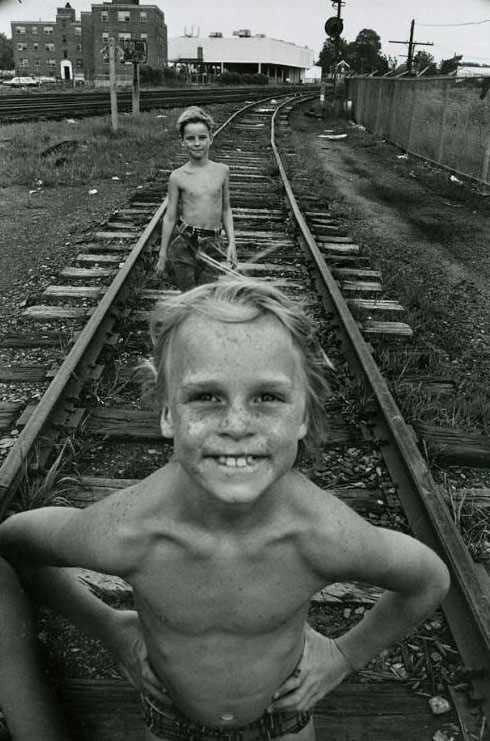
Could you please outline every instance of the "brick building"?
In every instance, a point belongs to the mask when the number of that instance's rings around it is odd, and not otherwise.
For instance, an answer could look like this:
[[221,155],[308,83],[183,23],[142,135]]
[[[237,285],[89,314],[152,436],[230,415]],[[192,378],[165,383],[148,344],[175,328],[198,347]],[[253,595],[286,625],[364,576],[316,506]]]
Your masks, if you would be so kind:
[[[65,80],[85,80],[104,85],[109,79],[108,55],[105,51],[110,36],[114,36],[118,45],[127,40],[146,40],[149,66],[161,70],[167,65],[167,31],[163,12],[155,5],[139,5],[139,0],[113,0],[91,6],[91,12],[81,12],[81,20],[76,20],[76,13],[68,1],[63,9],[58,7],[55,22],[11,22],[15,70],[17,75],[32,75],[38,78],[46,77]],[[132,80],[131,65],[123,65],[118,60],[117,69],[118,81],[123,83]]]

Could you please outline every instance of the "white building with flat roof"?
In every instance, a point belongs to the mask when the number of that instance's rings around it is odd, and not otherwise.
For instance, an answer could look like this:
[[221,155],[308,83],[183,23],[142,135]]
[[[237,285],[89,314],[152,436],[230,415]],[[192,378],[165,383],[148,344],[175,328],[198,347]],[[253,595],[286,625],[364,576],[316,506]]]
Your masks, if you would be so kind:
[[262,74],[267,76],[271,82],[288,82],[296,83],[304,80],[305,72],[314,64],[314,53],[312,49],[289,42],[260,35],[253,35],[246,29],[237,32],[231,37],[226,38],[216,32],[207,37],[186,36],[170,38],[168,42],[168,62],[209,77],[217,76],[225,71],[246,74]]

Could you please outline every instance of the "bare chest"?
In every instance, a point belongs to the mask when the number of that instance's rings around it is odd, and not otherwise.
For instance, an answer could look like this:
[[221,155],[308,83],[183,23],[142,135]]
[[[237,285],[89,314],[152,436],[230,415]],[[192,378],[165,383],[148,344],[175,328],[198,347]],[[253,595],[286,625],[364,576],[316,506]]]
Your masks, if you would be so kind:
[[135,584],[136,596],[141,595],[143,602],[163,628],[181,633],[210,632],[226,629],[246,635],[262,634],[296,619],[298,612],[304,611],[313,593],[321,586],[292,548],[276,547],[263,551],[259,549],[253,553],[221,546],[209,553],[196,551],[192,554],[175,551],[165,557],[155,555]]
[[189,201],[193,202],[204,198],[212,201],[221,199],[223,186],[223,176],[220,170],[213,169],[207,170],[184,171],[181,175],[181,196],[184,201]]

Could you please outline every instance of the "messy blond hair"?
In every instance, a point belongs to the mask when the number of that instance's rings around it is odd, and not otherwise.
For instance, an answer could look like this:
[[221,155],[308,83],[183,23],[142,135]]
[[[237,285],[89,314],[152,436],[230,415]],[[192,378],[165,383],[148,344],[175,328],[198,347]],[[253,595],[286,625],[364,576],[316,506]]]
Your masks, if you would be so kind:
[[300,441],[300,452],[314,452],[326,437],[324,403],[329,393],[328,374],[333,367],[320,345],[313,324],[300,307],[270,283],[247,278],[227,278],[197,287],[184,293],[172,296],[159,302],[151,315],[150,330],[153,347],[153,357],[142,365],[143,397],[148,404],[160,411],[167,400],[167,382],[172,354],[172,346],[177,330],[191,316],[200,315],[228,323],[250,322],[265,316],[271,316],[278,320],[288,332],[301,360],[306,386],[306,409],[308,428],[304,441]]
[[206,125],[211,134],[215,126],[215,122],[210,115],[198,106],[191,106],[186,109],[183,112],[179,117],[176,124],[176,128],[181,138],[184,136],[185,126],[190,123],[202,123]]

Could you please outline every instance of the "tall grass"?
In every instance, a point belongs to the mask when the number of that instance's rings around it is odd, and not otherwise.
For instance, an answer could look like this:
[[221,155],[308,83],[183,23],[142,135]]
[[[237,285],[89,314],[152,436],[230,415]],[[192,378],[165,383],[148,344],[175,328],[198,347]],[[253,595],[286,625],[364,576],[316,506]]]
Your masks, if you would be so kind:
[[155,111],[143,113],[137,118],[127,114],[119,114],[119,130],[113,133],[109,116],[80,119],[71,124],[70,120],[12,124],[2,127],[2,140],[9,145],[2,150],[2,166],[0,170],[0,187],[16,185],[34,188],[42,183],[42,187],[73,186],[116,177],[127,182],[139,182],[149,176],[171,157],[179,143],[175,128],[175,123],[180,111],[168,110],[163,115]]

